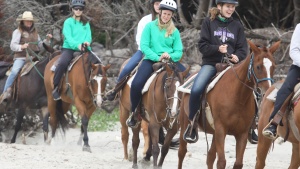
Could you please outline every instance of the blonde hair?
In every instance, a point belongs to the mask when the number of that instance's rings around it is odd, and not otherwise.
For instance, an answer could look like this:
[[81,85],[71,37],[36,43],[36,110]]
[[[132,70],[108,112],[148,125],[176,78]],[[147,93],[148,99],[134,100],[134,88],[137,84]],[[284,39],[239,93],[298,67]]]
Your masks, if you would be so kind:
[[209,10],[210,16],[210,20],[214,20],[216,17],[216,16],[220,14],[220,10],[218,8],[214,7],[213,7]]
[[165,37],[169,37],[174,31],[176,28],[171,18],[170,21],[167,23],[166,24],[162,23],[161,19],[160,18],[159,16],[158,25],[158,26],[160,30],[165,29],[166,29],[166,32]]

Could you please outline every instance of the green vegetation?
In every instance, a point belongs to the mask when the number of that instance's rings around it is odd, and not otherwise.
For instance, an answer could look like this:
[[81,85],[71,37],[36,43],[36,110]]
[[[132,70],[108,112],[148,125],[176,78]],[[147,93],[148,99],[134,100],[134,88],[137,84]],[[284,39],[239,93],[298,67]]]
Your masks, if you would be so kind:
[[[95,109],[97,110],[95,111],[90,119],[88,127],[88,131],[110,131],[115,129],[119,122],[119,109],[115,109],[113,112],[109,114],[102,110]],[[77,111],[75,107],[72,108],[75,117],[78,117]],[[81,124],[81,119],[79,118],[77,118],[77,125],[80,126]]]

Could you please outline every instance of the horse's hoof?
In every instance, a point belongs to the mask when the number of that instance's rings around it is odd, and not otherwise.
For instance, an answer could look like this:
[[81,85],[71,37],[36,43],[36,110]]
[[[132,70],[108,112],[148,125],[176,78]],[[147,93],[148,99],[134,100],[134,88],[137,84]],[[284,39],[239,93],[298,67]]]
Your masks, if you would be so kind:
[[84,145],[82,149],[84,151],[92,153],[91,150],[92,149],[88,146]]
[[133,164],[132,167],[132,168],[137,169],[138,167],[138,165],[137,164]]

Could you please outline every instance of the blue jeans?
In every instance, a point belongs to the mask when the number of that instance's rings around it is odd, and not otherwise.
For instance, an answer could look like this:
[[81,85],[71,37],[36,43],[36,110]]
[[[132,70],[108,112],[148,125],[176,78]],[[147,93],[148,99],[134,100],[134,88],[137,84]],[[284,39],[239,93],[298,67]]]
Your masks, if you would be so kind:
[[282,86],[279,90],[277,94],[276,99],[274,106],[274,109],[269,119],[269,121],[271,121],[282,106],[287,97],[292,93],[296,84],[300,82],[300,69],[298,66],[294,65],[293,64],[290,68],[286,78]]
[[121,81],[121,79],[122,79],[128,75],[129,75],[142,59],[143,58],[143,54],[139,49],[130,59],[120,73],[118,79],[117,78],[117,83]]
[[216,75],[217,71],[214,65],[203,65],[197,75],[194,81],[191,91],[189,103],[189,120],[193,120],[194,117],[200,107],[201,96],[205,91],[206,87],[212,78],[212,77]]
[[25,64],[25,59],[15,59],[13,65],[12,70],[11,68],[11,72],[8,78],[7,78],[3,92],[4,92],[10,87],[11,87],[19,72]]

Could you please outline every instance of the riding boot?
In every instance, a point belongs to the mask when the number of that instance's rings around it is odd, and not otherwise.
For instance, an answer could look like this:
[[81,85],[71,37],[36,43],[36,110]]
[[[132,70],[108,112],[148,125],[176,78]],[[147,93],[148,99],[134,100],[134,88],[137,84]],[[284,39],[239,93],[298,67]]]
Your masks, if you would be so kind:
[[263,129],[263,130],[262,134],[267,138],[272,140],[276,140],[278,136],[277,135],[277,124],[276,124],[272,122],[273,120]]
[[57,86],[53,88],[55,89],[52,91],[52,95],[55,101],[62,99],[61,98],[59,91]]
[[252,144],[257,144],[258,140],[258,137],[256,133],[255,134],[255,130],[257,127],[257,121],[256,123],[257,118],[255,117],[253,120],[253,121],[248,133],[248,141]]
[[138,116],[139,116],[142,110],[141,109],[141,105],[139,104],[136,110],[137,111],[132,112],[130,116],[129,117],[126,122],[127,126],[133,128],[137,128],[141,121],[142,120],[139,120]]
[[183,140],[184,140],[188,143],[196,143],[198,141],[199,135],[198,137],[198,132],[197,128],[198,128],[197,122],[190,121],[189,125],[188,125],[186,130],[185,131],[183,136]]
[[0,104],[3,104],[1,103],[6,102],[10,99],[11,99],[12,88],[11,87],[7,88],[7,90],[5,92],[4,91],[0,97]]
[[128,75],[124,77],[116,84],[116,85],[112,90],[108,91],[106,95],[103,98],[104,102],[106,100],[112,101],[116,99],[117,98],[117,94],[125,85],[128,79],[129,75]]

